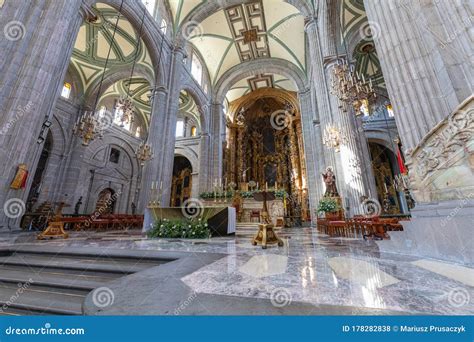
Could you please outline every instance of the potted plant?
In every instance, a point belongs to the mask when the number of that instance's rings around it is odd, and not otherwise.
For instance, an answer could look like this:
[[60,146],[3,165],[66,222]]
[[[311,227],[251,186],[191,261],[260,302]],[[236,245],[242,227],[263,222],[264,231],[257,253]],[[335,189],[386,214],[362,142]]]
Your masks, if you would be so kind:
[[323,197],[320,201],[318,207],[317,212],[318,210],[318,214],[323,213],[325,218],[329,220],[336,220],[340,217],[339,216],[338,212],[342,209],[341,208],[337,201],[333,198],[327,197]]

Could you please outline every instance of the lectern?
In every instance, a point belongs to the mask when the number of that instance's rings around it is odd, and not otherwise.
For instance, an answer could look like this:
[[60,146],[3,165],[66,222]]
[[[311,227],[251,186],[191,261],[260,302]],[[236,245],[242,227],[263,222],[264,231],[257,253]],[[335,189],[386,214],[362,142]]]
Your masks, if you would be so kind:
[[264,222],[259,225],[259,229],[256,235],[252,241],[252,245],[261,245],[263,249],[266,249],[268,244],[278,244],[278,246],[283,246],[284,244],[282,240],[278,237],[274,230],[274,225],[272,224],[268,213],[267,202],[275,199],[274,193],[265,191],[263,192],[254,193],[253,197],[257,201],[263,201],[263,206],[262,217]]

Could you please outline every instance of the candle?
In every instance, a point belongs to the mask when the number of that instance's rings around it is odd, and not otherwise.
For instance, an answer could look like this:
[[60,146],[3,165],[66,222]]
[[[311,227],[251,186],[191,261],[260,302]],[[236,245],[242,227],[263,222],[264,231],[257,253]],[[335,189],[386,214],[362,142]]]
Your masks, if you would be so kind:
[[269,183],[265,182],[265,191],[268,191],[268,184]]
[[257,182],[256,187],[257,191],[259,187],[259,183]]
[[[163,183],[164,182],[160,181],[160,190],[162,190],[162,187]],[[157,181],[156,184],[157,186]]]
[[277,183],[275,180],[275,185],[274,186],[276,192],[277,189]]
[[384,180],[384,184],[383,182],[385,190],[386,194],[388,191],[387,186]]

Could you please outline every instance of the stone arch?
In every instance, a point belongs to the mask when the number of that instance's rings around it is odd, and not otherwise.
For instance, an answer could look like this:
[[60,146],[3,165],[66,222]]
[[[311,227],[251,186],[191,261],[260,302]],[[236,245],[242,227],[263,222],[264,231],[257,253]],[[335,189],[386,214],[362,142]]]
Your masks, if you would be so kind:
[[[145,19],[143,25],[142,33],[141,37],[147,49],[151,59],[155,74],[155,81],[151,84],[166,84],[167,79],[165,71],[167,63],[165,59],[166,54],[165,51],[160,55],[160,48],[162,43],[166,45],[166,50],[170,51],[172,47],[159,28],[159,25],[152,16],[146,12]],[[84,6],[89,7],[97,3],[103,3],[112,7],[118,11],[122,5],[121,13],[137,31],[140,26],[144,11],[147,11],[141,1],[104,0],[84,0]],[[165,48],[163,45],[163,51]]]
[[[131,70],[131,66],[125,66],[127,67],[114,68],[109,70],[105,73],[104,80],[100,89],[100,93],[99,95],[100,79],[96,80],[94,84],[90,88],[89,92],[85,96],[85,107],[91,107],[94,105],[97,95],[101,96],[108,88],[117,82],[122,80],[126,80],[130,78]],[[150,77],[150,73],[148,72],[146,67],[140,65],[136,65],[134,72],[134,77],[141,77],[145,79],[149,82],[151,87],[154,83],[154,79]]]
[[175,152],[174,157],[179,156],[186,158],[190,163],[192,167],[192,172],[195,173],[199,173],[199,158],[197,154],[190,148],[178,146],[175,148]]
[[224,73],[219,80],[214,90],[214,97],[217,103],[223,103],[227,91],[237,82],[243,79],[254,75],[258,73],[271,73],[283,75],[296,83],[297,87],[300,92],[307,90],[308,86],[308,81],[306,75],[292,63],[282,59],[272,58],[260,58],[262,59],[253,60],[242,63],[233,67]]
[[193,99],[198,107],[199,115],[200,113],[201,134],[205,134],[209,132],[209,121],[208,119],[210,114],[209,111],[208,99],[205,95],[201,88],[193,80],[189,80],[182,87],[180,91],[186,91]]

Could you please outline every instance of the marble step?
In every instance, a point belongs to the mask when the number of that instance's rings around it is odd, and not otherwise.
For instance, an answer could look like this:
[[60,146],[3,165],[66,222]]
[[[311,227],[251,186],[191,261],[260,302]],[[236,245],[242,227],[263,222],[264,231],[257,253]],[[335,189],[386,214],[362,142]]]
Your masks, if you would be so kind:
[[67,290],[51,287],[33,285],[28,287],[24,286],[21,294],[19,291],[20,288],[15,284],[5,283],[0,282],[0,308],[5,307],[10,310],[15,310],[19,314],[24,314],[30,312],[35,312],[39,314],[66,315],[78,315],[82,314],[82,304],[88,292],[88,291]]
[[5,283],[20,284],[25,284],[29,283],[38,286],[50,286],[58,288],[71,289],[75,289],[89,291],[101,286],[106,283],[114,280],[122,276],[111,273],[97,273],[91,274],[86,271],[62,270],[56,270],[40,267],[29,267],[26,273],[25,268],[21,266],[9,265],[2,265],[0,268],[0,281]]
[[115,261],[107,258],[93,257],[65,257],[61,255],[36,255],[32,256],[25,253],[15,253],[9,256],[0,257],[0,265],[12,265],[21,267],[40,267],[50,269],[86,270],[100,272],[121,274],[123,275],[135,273],[160,263],[152,263],[137,259],[127,259]]

